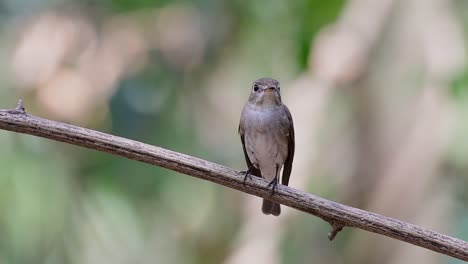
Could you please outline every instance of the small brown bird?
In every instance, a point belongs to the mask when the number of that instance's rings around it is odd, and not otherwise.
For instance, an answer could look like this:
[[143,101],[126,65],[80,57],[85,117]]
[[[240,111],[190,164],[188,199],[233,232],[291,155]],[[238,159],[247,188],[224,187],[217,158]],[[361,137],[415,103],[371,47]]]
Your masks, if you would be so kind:
[[[275,188],[279,181],[280,172],[283,167],[282,182],[283,186],[288,184],[292,168],[295,146],[293,121],[289,109],[281,102],[280,87],[278,80],[267,78],[262,78],[253,82],[251,93],[249,98],[243,109],[240,120],[239,131],[243,147],[243,151],[248,168],[245,172],[245,176],[244,181],[252,175],[260,177],[270,181],[269,186],[272,186],[272,195],[274,192]],[[262,206],[262,212],[267,215],[271,214],[276,216],[280,215],[281,210],[279,204],[264,198]]]

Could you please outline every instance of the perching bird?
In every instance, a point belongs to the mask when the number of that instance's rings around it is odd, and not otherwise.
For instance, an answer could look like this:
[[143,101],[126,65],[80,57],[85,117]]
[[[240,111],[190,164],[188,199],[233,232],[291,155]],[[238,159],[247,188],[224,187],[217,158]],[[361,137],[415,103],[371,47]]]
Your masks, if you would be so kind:
[[[262,78],[253,82],[251,93],[247,103],[245,105],[240,118],[239,131],[243,147],[244,154],[248,168],[245,174],[244,182],[251,175],[262,177],[270,182],[269,186],[272,186],[272,195],[279,180],[281,168],[283,167],[282,182],[283,185],[288,185],[292,167],[295,145],[293,121],[289,109],[281,102],[280,87],[278,80],[267,78]],[[277,216],[281,214],[280,205],[265,198],[262,205],[262,212],[267,215],[271,214]]]

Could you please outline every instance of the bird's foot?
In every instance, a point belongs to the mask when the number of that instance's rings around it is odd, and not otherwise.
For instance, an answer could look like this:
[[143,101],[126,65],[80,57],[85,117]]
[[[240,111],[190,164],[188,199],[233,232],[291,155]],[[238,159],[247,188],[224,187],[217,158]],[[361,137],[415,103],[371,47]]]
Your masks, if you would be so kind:
[[278,179],[276,178],[272,180],[267,186],[267,188],[272,187],[270,196],[274,196],[272,195],[274,194],[278,183]]
[[250,180],[252,180],[252,175],[250,171],[251,169],[251,167],[249,167],[246,171],[242,171],[239,173],[244,174],[243,186],[244,185],[246,184],[247,177]]

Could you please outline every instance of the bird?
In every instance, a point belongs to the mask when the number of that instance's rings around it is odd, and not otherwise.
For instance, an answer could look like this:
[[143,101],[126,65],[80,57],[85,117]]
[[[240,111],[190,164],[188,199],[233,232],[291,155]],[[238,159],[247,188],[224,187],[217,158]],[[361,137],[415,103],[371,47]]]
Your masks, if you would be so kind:
[[[249,98],[242,111],[238,131],[242,143],[243,151],[248,170],[244,171],[244,185],[246,180],[252,176],[261,177],[269,181],[268,187],[272,187],[271,195],[273,195],[276,187],[279,181],[281,168],[282,172],[281,183],[287,187],[291,173],[295,148],[294,128],[292,116],[287,106],[282,103],[280,91],[280,82],[271,78],[260,78],[253,82]],[[264,198],[262,205],[262,212],[267,215],[279,216],[281,212],[280,204]]]

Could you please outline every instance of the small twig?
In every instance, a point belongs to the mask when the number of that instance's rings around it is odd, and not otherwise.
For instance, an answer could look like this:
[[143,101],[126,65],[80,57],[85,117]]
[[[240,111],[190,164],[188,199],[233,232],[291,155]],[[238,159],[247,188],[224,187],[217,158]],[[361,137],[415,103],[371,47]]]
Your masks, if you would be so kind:
[[268,182],[262,178],[254,177],[244,185],[244,179],[245,175],[231,168],[173,151],[135,141],[76,126],[70,125],[25,114],[21,101],[15,110],[0,110],[0,129],[33,135],[101,151],[158,166],[229,187],[250,194],[265,198],[319,217],[331,223],[333,228],[329,236],[331,240],[344,226],[357,228],[396,239],[466,261],[468,261],[468,243],[462,240],[395,219],[330,201],[290,187],[278,184],[275,190],[275,195],[270,197],[271,190],[267,188]]
[[19,99],[18,103],[15,109],[6,110],[9,112],[7,113],[16,114],[26,114],[25,109],[23,105],[23,100],[21,99]]
[[336,235],[346,226],[337,222],[331,222],[330,225],[332,226],[332,230],[328,233],[328,239],[331,241],[333,241],[336,236]]

